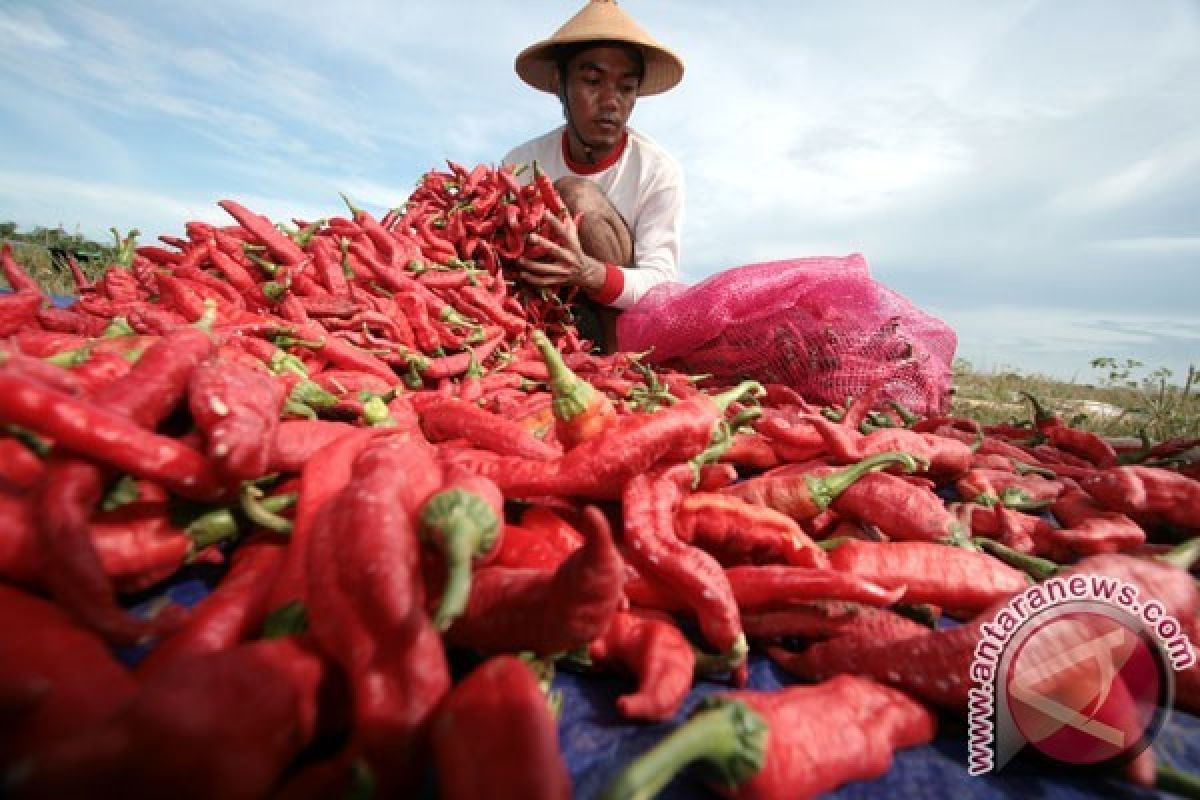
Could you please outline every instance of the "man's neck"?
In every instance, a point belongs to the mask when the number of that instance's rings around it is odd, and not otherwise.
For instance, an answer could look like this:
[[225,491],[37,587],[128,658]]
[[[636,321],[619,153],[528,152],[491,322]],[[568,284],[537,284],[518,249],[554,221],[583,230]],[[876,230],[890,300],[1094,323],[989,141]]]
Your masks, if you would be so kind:
[[567,166],[578,174],[591,174],[605,170],[613,164],[620,158],[627,143],[628,135],[628,129],[624,130],[615,145],[602,151],[591,148],[587,145],[568,128],[563,138],[563,153],[567,160]]
[[594,148],[586,144],[577,136],[573,130],[568,129],[568,146],[570,154],[572,160],[580,164],[594,165],[608,157],[620,144],[620,139],[616,145],[602,151]]

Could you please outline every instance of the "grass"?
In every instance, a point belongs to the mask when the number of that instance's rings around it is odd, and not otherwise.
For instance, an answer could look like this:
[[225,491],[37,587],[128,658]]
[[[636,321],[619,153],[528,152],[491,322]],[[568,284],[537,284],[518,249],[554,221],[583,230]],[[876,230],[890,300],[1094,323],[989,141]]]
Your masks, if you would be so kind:
[[[75,258],[88,278],[96,279],[115,259],[116,251],[113,247],[90,240],[77,233],[70,233],[60,228],[35,228],[31,231],[23,232],[13,222],[2,222],[0,226],[0,241],[11,244],[15,258],[44,290],[52,294],[65,295],[75,294],[75,284],[66,260],[68,255]],[[0,276],[0,286],[9,288],[7,282]]]
[[1200,400],[1197,396],[1200,382],[1200,371],[1193,365],[1181,385],[1174,384],[1172,372],[1162,367],[1141,375],[1142,364],[1131,360],[1119,362],[1112,358],[1103,357],[1092,360],[1091,367],[1101,373],[1094,384],[1068,382],[1036,374],[1023,374],[1015,370],[979,373],[966,361],[955,361],[953,413],[974,418],[986,423],[1006,423],[1032,420],[1032,408],[1022,391],[1035,395],[1047,410],[1056,412],[1075,426],[1113,437],[1138,437],[1142,431],[1154,441],[1175,437],[1200,437]]

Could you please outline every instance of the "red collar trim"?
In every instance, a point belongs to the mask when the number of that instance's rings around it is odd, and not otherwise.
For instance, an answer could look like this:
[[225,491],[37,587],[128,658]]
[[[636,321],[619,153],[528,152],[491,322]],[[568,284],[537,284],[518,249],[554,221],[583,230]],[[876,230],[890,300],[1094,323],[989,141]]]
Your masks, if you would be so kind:
[[564,128],[562,136],[562,149],[563,157],[567,167],[573,172],[580,175],[590,175],[599,173],[614,165],[624,152],[628,138],[628,130],[623,132],[621,140],[608,156],[593,164],[575,162],[570,153],[568,133]]

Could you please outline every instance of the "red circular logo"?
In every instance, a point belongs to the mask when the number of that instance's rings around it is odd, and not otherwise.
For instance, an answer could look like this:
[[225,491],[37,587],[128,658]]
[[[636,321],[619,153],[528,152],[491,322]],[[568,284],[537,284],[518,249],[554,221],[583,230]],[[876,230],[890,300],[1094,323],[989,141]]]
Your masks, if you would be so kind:
[[1148,745],[1162,719],[1165,668],[1157,650],[1140,632],[1112,616],[1092,611],[1075,611],[1056,616],[1034,627],[1011,657],[1004,684],[1014,722],[1024,739],[1045,755],[1062,762],[1088,765],[1134,756]]

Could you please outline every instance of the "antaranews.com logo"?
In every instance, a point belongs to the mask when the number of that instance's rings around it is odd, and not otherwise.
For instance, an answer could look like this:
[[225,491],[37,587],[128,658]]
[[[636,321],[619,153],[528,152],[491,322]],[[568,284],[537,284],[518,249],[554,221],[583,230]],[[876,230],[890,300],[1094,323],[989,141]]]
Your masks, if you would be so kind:
[[1094,765],[1133,758],[1150,744],[1161,729],[1173,701],[1174,671],[1190,668],[1197,658],[1182,626],[1155,600],[1142,601],[1136,585],[1101,575],[1081,574],[1049,579],[1016,595],[991,621],[983,624],[971,669],[968,772],[975,776],[1000,769],[1028,744],[1052,759],[1069,764]]

